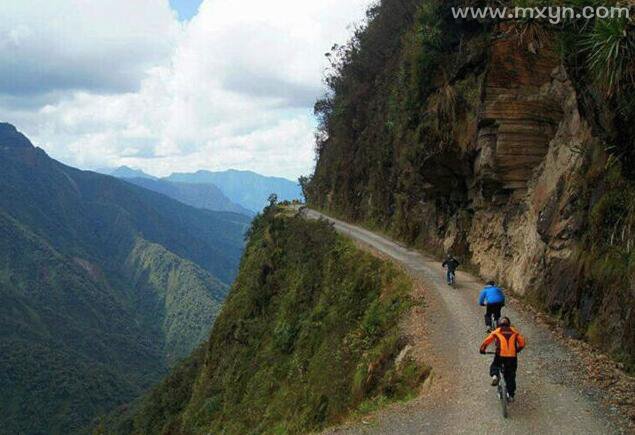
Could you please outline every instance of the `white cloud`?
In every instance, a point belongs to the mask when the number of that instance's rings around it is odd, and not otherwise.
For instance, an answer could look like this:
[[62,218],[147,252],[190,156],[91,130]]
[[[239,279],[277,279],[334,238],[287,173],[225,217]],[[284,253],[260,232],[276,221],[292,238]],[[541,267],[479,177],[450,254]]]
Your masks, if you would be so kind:
[[[83,167],[99,167],[126,164],[160,175],[176,171],[231,168],[246,169],[293,178],[310,170],[313,158],[313,131],[312,104],[322,91],[321,79],[325,64],[323,55],[336,42],[344,42],[350,33],[346,26],[363,17],[368,0],[322,0],[318,2],[296,0],[246,1],[206,0],[200,7],[199,14],[181,28],[174,15],[168,12],[169,24],[163,24],[164,11],[149,20],[142,9],[130,8],[136,1],[124,1],[118,13],[108,13],[113,2],[89,2],[109,4],[99,12],[105,14],[107,23],[100,22],[99,13],[92,11],[76,19],[82,23],[71,35],[78,38],[85,34],[94,39],[95,52],[89,51],[78,65],[104,55],[108,45],[103,42],[116,34],[119,42],[127,41],[133,54],[149,49],[148,44],[154,38],[171,47],[170,53],[149,63],[141,56],[139,64],[120,65],[117,61],[103,63],[113,76],[132,77],[124,72],[144,68],[136,86],[121,86],[126,92],[103,92],[100,87],[77,86],[37,110],[27,104],[22,108],[11,107],[0,100],[0,117],[15,123],[55,157]],[[115,17],[126,15],[128,28],[140,31],[120,35]],[[13,39],[32,38],[27,31],[18,25],[12,27]],[[42,41],[41,45],[31,42],[39,50],[62,50]],[[45,15],[14,23],[37,22],[46,27]],[[142,0],[163,11],[168,2]],[[152,38],[147,38],[148,27],[153,28]],[[7,79],[0,68],[0,83]],[[40,30],[44,35],[55,31]],[[109,85],[116,88],[116,80]]]
[[10,0],[0,2],[0,55],[3,60],[0,64],[0,93],[13,95],[40,94],[59,90],[80,89],[114,92],[134,90],[148,67],[164,61],[173,50],[181,27],[169,5],[167,0],[113,0],[103,1],[81,0]]

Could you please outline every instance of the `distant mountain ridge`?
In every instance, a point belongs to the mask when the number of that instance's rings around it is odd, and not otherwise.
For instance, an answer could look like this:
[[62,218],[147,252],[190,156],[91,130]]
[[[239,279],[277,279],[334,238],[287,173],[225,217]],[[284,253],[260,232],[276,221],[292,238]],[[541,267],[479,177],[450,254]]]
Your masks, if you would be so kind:
[[276,194],[279,201],[302,199],[303,197],[299,184],[286,178],[265,176],[254,172],[230,169],[223,171],[212,171],[202,170],[192,173],[174,173],[167,177],[157,178],[138,169],[123,166],[111,171],[110,175],[120,178],[193,206],[212,210],[231,211],[251,215],[260,212],[267,203],[270,194]]
[[233,201],[255,212],[259,212],[267,203],[268,198],[272,193],[277,195],[279,201],[299,199],[303,198],[299,184],[284,178],[264,176],[251,171],[242,171],[230,169],[230,170],[216,172],[204,170],[200,170],[194,173],[174,173],[165,179],[174,182],[181,182],[198,184],[203,183],[210,183],[216,185],[228,197]]
[[255,215],[252,211],[233,202],[223,194],[221,190],[213,184],[209,183],[200,184],[190,183],[171,182],[163,179],[150,178],[149,176],[145,178],[135,178],[121,177],[125,181],[155,192],[160,193],[194,207],[206,209],[214,211],[229,211],[251,216]]
[[158,178],[150,175],[141,170],[131,168],[127,166],[120,166],[108,174],[118,178],[139,178],[157,180]]
[[0,428],[8,433],[80,433],[94,417],[134,398],[159,379],[166,370],[205,338],[237,271],[250,218],[239,213],[210,211],[192,207],[159,194],[115,178],[66,166],[52,159],[9,124],[0,123],[0,337]]

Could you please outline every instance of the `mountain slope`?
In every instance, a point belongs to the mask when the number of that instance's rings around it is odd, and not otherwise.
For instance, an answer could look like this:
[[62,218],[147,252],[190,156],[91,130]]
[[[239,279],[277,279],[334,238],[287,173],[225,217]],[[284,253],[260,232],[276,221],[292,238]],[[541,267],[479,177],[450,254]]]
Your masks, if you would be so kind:
[[215,212],[194,209],[164,196],[129,184],[116,178],[70,168],[51,159],[41,150],[33,148],[9,149],[0,158],[1,184],[4,193],[0,198],[0,207],[38,234],[45,235],[54,246],[67,248],[79,256],[93,255],[106,264],[120,264],[132,248],[136,235],[142,232],[144,239],[161,244],[174,253],[197,263],[226,283],[232,281],[242,250],[242,233],[248,222],[248,218],[240,214]]
[[[110,409],[125,398],[134,397],[150,385],[164,369],[161,348],[153,343],[154,339],[136,324],[117,299],[117,294],[104,282],[94,282],[79,264],[55,251],[48,243],[25,229],[2,211],[0,215],[0,335],[0,406],[3,410],[0,420],[6,433],[59,433],[76,430],[100,412]],[[138,341],[147,341],[146,345],[140,346]]]
[[274,192],[281,201],[287,200],[302,199],[302,194],[298,184],[284,178],[263,176],[250,171],[229,170],[218,172],[202,171],[194,173],[175,173],[165,179],[169,181],[189,183],[210,183],[218,186],[221,191],[234,202],[254,212],[259,212],[265,206],[270,195]]
[[319,123],[316,170],[306,188],[307,202],[317,209],[380,229],[403,241],[439,255],[451,252],[475,267],[483,277],[497,280],[539,308],[561,319],[574,334],[606,350],[631,370],[635,370],[635,165],[635,86],[631,69],[615,69],[610,59],[598,60],[609,51],[618,50],[625,65],[635,63],[635,32],[628,20],[570,21],[557,28],[532,20],[455,20],[451,7],[472,6],[470,1],[383,0],[370,10],[368,26],[332,56],[337,62],[329,79],[330,92],[315,105]]
[[[210,328],[219,311],[229,287],[215,278],[200,267],[190,261],[180,258],[160,245],[139,239],[130,253],[126,263],[135,287],[135,305],[145,321],[144,329],[155,328],[164,335],[167,362],[171,365],[187,355],[208,336]],[[162,324],[155,324],[156,318],[163,318]]]
[[207,342],[128,413],[114,416],[104,422],[98,432],[113,433],[300,433],[317,430],[341,418],[361,405],[408,397],[427,374],[427,369],[408,357],[398,364],[394,361],[408,342],[399,327],[401,319],[414,303],[410,296],[411,282],[390,264],[359,251],[350,243],[336,235],[330,226],[322,222],[308,222],[275,206],[270,206],[254,221],[239,275]]
[[178,359],[188,354],[206,335],[236,272],[243,245],[243,237],[249,218],[239,214],[214,212],[192,208],[163,196],[110,177],[71,168],[51,159],[9,124],[0,124],[0,337],[0,409],[0,423],[4,430],[15,433],[71,433],[79,430],[95,416],[132,399],[153,383]]
[[252,216],[253,212],[233,202],[223,194],[223,192],[216,186],[210,183],[191,183],[173,182],[148,178],[141,178],[119,177],[130,183],[162,194],[194,207],[215,211],[227,211]]

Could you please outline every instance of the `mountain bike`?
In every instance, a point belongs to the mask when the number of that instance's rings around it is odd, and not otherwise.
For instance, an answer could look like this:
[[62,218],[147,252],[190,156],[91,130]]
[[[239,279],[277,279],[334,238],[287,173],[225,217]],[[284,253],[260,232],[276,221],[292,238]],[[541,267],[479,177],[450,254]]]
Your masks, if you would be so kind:
[[[504,373],[504,366],[501,366],[499,373],[499,381],[497,387],[497,401],[499,401],[503,418],[508,418],[508,411],[507,407],[508,403],[508,395],[507,388],[503,373]],[[491,355],[495,355],[497,352],[487,352],[484,354]]]

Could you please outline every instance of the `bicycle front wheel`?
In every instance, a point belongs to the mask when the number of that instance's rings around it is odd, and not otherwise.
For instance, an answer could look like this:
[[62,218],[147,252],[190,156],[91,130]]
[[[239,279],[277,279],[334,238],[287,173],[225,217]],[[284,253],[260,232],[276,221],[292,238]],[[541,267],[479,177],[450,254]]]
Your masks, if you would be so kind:
[[507,389],[505,383],[501,379],[501,383],[499,383],[499,399],[500,397],[501,410],[503,418],[507,418],[508,417],[507,402]]

